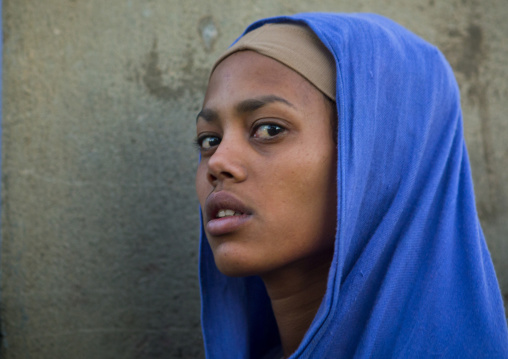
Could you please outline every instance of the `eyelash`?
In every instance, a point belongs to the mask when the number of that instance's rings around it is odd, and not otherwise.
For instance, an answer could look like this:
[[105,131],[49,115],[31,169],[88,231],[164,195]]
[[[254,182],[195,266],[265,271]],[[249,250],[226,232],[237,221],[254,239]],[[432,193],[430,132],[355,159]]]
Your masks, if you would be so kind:
[[[274,138],[278,137],[281,134],[287,131],[287,128],[281,125],[271,122],[265,123],[260,123],[254,126],[250,136],[258,139],[262,141],[269,142]],[[216,136],[212,134],[204,134],[197,137],[194,141],[194,145],[197,149],[197,150],[202,152],[206,152],[219,145],[221,140],[219,136]],[[267,139],[263,139],[258,136],[255,136],[256,132],[263,126],[268,126],[272,128],[277,127],[277,133]],[[219,143],[215,145],[208,149],[203,148],[203,142],[208,138],[219,138]]]

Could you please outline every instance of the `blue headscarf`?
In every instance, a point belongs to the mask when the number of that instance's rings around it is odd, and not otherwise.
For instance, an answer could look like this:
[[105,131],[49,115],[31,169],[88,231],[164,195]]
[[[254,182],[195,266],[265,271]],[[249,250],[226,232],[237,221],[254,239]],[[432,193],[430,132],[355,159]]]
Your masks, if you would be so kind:
[[[312,324],[292,358],[419,358],[436,357],[459,358],[508,358],[508,336],[501,296],[493,267],[476,212],[470,168],[463,136],[462,117],[458,88],[451,69],[439,50],[390,20],[377,15],[359,14],[320,14],[315,13],[271,18],[256,22],[246,29],[246,33],[267,23],[288,22],[303,23],[313,30],[336,59],[336,103],[338,116],[337,227],[334,258],[330,269],[326,293]],[[258,358],[275,346],[280,345],[276,323],[265,288],[259,277],[233,278],[224,276],[217,270],[204,231],[201,226],[200,271],[202,306],[202,322],[207,358]]]

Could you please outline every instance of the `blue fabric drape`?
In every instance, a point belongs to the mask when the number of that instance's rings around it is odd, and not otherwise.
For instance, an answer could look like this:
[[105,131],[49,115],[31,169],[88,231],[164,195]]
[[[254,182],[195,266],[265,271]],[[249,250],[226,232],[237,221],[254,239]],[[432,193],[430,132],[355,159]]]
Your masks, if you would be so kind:
[[[338,202],[337,230],[334,257],[329,275],[327,291],[317,314],[293,358],[422,358],[435,357],[458,358],[508,358],[508,336],[502,301],[493,267],[476,212],[469,162],[463,136],[462,117],[458,88],[450,66],[436,48],[389,19],[373,14],[323,14],[314,13],[264,19],[251,25],[246,32],[270,22],[300,22],[311,28],[335,57],[337,70],[338,156],[337,184]],[[277,328],[266,292],[259,278],[229,278],[217,271],[205,234],[201,230],[200,273],[202,304],[202,322],[207,358],[257,358],[279,342]]]

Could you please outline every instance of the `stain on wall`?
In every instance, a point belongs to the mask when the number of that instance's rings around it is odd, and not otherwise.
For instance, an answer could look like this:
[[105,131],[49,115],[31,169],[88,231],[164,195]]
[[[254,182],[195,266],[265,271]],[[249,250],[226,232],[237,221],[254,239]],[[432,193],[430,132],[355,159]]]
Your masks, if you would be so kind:
[[454,69],[461,89],[465,134],[472,165],[479,213],[504,295],[508,300],[508,167],[508,103],[508,43],[508,4],[505,0],[473,1],[454,0],[421,2],[405,1],[272,1],[240,2],[229,0],[215,2],[164,0],[137,1],[131,0],[48,1],[4,0],[4,61],[2,211],[2,270],[1,313],[4,337],[1,354],[3,358],[203,358],[197,273],[198,239],[198,203],[194,193],[193,178],[198,155],[192,145],[195,117],[201,105],[212,61],[253,21],[262,17],[305,11],[376,12],[392,18],[441,48]]
[[215,43],[219,35],[218,29],[212,16],[208,15],[201,18],[198,25],[198,30],[202,40],[202,42],[207,52],[212,51]]

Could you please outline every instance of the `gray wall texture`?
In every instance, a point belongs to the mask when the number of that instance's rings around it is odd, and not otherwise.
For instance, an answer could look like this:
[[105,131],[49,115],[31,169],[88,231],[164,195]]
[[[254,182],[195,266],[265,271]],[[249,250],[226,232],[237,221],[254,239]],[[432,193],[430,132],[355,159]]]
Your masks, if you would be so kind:
[[210,64],[250,22],[261,17],[305,11],[376,12],[390,17],[436,45],[444,52],[454,69],[461,88],[466,137],[472,165],[479,213],[506,301],[508,294],[508,105],[508,2],[504,0],[448,0],[444,1],[358,0],[287,1],[283,0],[236,1],[160,0],[4,0],[4,93],[1,282],[2,358],[198,358],[203,356],[199,318],[200,307],[197,274],[198,236],[198,205],[194,192],[194,173],[198,156],[192,145],[195,117],[201,105]]

